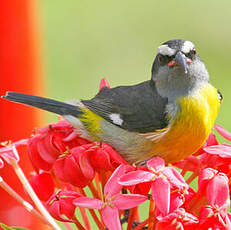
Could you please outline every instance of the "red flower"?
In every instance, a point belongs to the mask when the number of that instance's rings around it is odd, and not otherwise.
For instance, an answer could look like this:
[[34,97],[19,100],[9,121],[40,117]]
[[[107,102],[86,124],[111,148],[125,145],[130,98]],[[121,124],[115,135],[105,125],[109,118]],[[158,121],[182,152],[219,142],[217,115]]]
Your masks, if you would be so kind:
[[104,88],[110,88],[110,86],[108,82],[105,78],[102,78],[100,82],[99,91],[100,91]]
[[61,157],[55,161],[54,166],[54,170],[55,174],[58,178],[64,182],[69,183],[75,186],[80,187],[85,187],[94,177],[94,172],[92,168],[88,166],[88,174],[83,172],[79,163],[79,156],[81,152],[85,152],[85,148],[82,146],[78,148],[78,153],[74,152],[75,148],[70,150],[69,154]]
[[40,169],[46,170],[50,170],[52,166],[59,156],[67,151],[72,148],[78,146],[88,143],[90,142],[80,137],[74,128],[70,124],[63,120],[38,130],[38,134],[30,139],[28,145],[28,152],[32,163],[36,170]]
[[199,219],[200,223],[198,227],[199,230],[211,229],[224,230],[231,230],[230,218],[229,217],[227,214],[226,209],[222,207],[207,205],[207,206],[202,207],[200,212]]
[[47,208],[51,215],[56,219],[63,222],[75,222],[74,218],[75,214],[75,208],[76,208],[73,204],[73,200],[79,197],[81,197],[81,194],[78,193],[73,191],[60,191],[56,194],[55,194],[52,196],[50,198],[46,203]]
[[[127,164],[127,162],[109,145],[105,143],[101,143],[95,142],[87,146],[86,144],[86,150],[84,153],[80,154],[80,163],[82,167],[83,171],[85,166],[87,166],[91,165],[91,167],[95,170],[99,172],[102,170],[106,170],[106,171],[110,170],[114,170],[116,168],[121,164]],[[76,149],[72,149],[72,151],[78,151],[78,148],[74,148]],[[89,163],[85,165],[84,163],[88,162]],[[85,147],[85,146],[81,146],[81,147]]]
[[39,172],[39,174],[33,175],[30,179],[29,181],[32,187],[36,193],[40,200],[45,201],[47,201],[54,192],[55,187],[51,174],[47,172]]
[[156,218],[160,221],[156,224],[156,230],[167,230],[165,229],[172,230],[193,230],[197,229],[198,223],[199,222],[196,216],[195,216],[190,213],[186,212],[183,208],[180,208],[178,209],[164,217],[159,216]]

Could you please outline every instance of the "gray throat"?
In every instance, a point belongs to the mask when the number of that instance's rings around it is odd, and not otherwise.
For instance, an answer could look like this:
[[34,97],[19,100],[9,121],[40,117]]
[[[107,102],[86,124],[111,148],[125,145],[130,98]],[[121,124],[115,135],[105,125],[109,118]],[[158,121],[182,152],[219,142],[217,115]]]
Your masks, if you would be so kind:
[[180,68],[176,69],[171,69],[164,67],[160,67],[158,73],[155,74],[152,78],[155,82],[158,93],[163,97],[167,97],[169,102],[173,102],[178,98],[185,96],[189,96],[191,95],[206,84],[208,83],[209,79],[209,75],[207,70],[203,62],[199,59],[198,59],[188,66],[188,72],[187,74],[183,73],[181,69]]

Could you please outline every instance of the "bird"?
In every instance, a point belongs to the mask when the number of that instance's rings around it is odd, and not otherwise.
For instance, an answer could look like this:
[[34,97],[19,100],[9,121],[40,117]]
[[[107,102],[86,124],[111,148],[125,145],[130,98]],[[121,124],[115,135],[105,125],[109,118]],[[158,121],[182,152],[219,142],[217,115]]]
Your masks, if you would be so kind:
[[179,161],[197,152],[203,145],[207,139],[214,125],[222,99],[221,93],[209,83],[209,74],[204,63],[197,53],[195,46],[191,41],[180,39],[166,41],[158,47],[157,52],[151,71],[151,79],[138,84],[127,86],[120,86],[112,88],[105,87],[98,92],[92,99],[86,100],[74,100],[62,102],[51,99],[35,96],[14,92],[7,92],[3,98],[11,101],[28,105],[52,112],[62,116],[67,121],[78,131],[81,136],[91,141],[95,141],[104,142],[112,146],[128,163],[138,165],[154,157],[160,157],[164,159],[167,164]]

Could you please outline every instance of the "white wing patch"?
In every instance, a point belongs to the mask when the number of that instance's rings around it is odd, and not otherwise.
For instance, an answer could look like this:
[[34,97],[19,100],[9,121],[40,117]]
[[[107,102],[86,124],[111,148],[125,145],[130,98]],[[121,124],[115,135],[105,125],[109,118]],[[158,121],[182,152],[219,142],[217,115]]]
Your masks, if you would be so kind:
[[165,44],[158,47],[158,53],[165,56],[165,55],[169,56],[173,56],[176,52],[176,50],[169,47],[169,46]]
[[109,115],[109,117],[114,124],[119,125],[121,126],[123,122],[123,121],[120,116],[120,114],[114,113],[113,113]]
[[181,49],[182,52],[186,54],[190,52],[190,51],[194,49],[194,47],[195,47],[193,43],[189,41],[185,41]]

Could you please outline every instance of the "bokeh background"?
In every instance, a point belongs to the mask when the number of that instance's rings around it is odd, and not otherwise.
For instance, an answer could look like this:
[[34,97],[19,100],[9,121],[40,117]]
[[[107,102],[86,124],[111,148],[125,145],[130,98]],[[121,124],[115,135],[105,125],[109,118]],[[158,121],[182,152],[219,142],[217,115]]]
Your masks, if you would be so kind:
[[[212,84],[222,92],[224,98],[218,118],[217,123],[222,125],[231,132],[231,31],[230,27],[231,21],[231,0],[197,0],[191,1],[179,0],[175,1],[169,0],[162,1],[158,0],[100,0],[96,1],[88,0],[57,0],[53,1],[45,0],[17,0],[13,1],[3,0],[0,10],[0,63],[1,95],[7,90],[14,90],[63,100],[74,99],[86,99],[96,95],[101,77],[105,77],[112,87],[120,85],[129,85],[141,82],[150,78],[151,67],[158,46],[167,40],[180,38],[193,41],[199,54],[206,64],[210,74]],[[7,102],[0,101],[1,141],[8,139],[14,140],[27,137],[35,126],[39,127],[58,120],[56,116],[46,113],[38,114],[37,110]],[[24,215],[20,208],[14,205],[4,191],[0,190],[0,220],[8,224],[21,224]],[[0,175],[11,180],[9,185],[17,187],[13,177],[9,177],[11,170],[0,169]],[[24,160],[20,162],[28,173],[31,169]],[[35,222],[28,217],[26,226]],[[42,229],[42,226],[35,225],[30,229]],[[18,189],[21,194],[23,189]]]
[[151,0],[119,0],[115,1],[105,0],[95,1],[87,0],[81,1],[73,0],[57,1],[41,1],[40,8],[40,13],[42,28],[43,58],[45,69],[45,80],[48,96],[64,100],[71,98],[88,98],[94,96],[97,91],[100,78],[106,77],[112,86],[132,84],[144,81],[150,78],[150,70],[158,45],[163,42],[171,39],[180,38],[193,41],[199,54],[206,64],[210,74],[212,83],[222,92],[224,99],[217,121],[231,131],[231,121],[230,117],[231,107],[231,63],[231,31],[230,27],[231,21],[231,0],[199,0],[189,1],[181,0],[175,1],[167,0],[163,1]]

